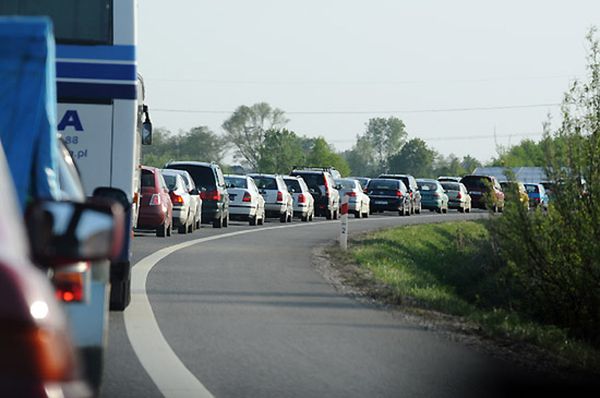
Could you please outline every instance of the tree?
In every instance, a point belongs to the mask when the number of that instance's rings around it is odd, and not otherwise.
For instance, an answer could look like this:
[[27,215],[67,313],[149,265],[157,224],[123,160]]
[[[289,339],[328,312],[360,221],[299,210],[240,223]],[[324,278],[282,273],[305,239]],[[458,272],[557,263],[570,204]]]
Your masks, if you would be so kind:
[[434,172],[435,176],[462,176],[466,174],[465,169],[461,163],[460,159],[454,154],[450,154],[447,158],[440,154],[435,161]]
[[466,155],[461,162],[461,165],[464,170],[465,174],[469,174],[473,173],[476,168],[481,167],[482,167],[482,163],[477,159],[469,155]]
[[262,173],[273,173],[286,174],[290,172],[294,166],[304,164],[305,154],[302,145],[304,141],[293,132],[286,129],[278,130],[271,129],[266,131],[264,136],[263,145],[260,150],[257,170]]
[[395,117],[386,118],[372,118],[368,121],[366,130],[364,136],[358,138],[357,143],[362,138],[368,141],[371,147],[365,147],[371,149],[370,155],[373,159],[375,165],[378,169],[378,172],[383,172],[387,170],[387,161],[393,155],[399,152],[406,139],[407,135],[403,121]]
[[314,140],[314,143],[306,158],[306,165],[314,167],[335,167],[343,176],[347,176],[350,172],[350,168],[344,158],[332,149],[324,138],[320,137]]
[[268,104],[264,102],[248,106],[243,105],[237,108],[229,119],[224,122],[222,126],[226,133],[226,137],[227,141],[234,145],[236,149],[235,158],[244,160],[254,169],[258,168],[260,157],[260,150],[263,145],[266,131],[272,129],[276,130],[284,127],[289,121],[285,116],[285,112],[277,108],[273,108]]
[[543,167],[546,163],[544,151],[542,143],[529,139],[524,139],[519,144],[506,149],[501,148],[498,158],[493,159],[492,166],[513,167]]
[[433,177],[433,162],[437,154],[434,150],[430,149],[422,139],[417,138],[413,138],[405,144],[399,152],[391,156],[388,161],[390,172],[410,174],[416,177]]
[[343,156],[349,164],[351,170],[351,174],[355,176],[375,176],[378,171],[383,171],[375,166],[374,154],[374,150],[369,140],[364,137],[357,136],[357,140],[352,149],[344,152]]

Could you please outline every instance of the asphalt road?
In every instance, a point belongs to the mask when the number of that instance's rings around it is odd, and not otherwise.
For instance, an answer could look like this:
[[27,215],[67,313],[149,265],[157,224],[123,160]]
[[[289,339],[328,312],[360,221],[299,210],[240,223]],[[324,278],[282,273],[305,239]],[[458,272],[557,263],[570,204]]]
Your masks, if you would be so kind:
[[[111,313],[109,342],[102,397],[121,397],[201,396],[182,386],[164,386],[170,381],[177,385],[181,371],[171,360],[180,361],[191,377],[215,397],[454,397],[503,395],[507,388],[538,377],[417,325],[410,324],[398,314],[361,303],[339,293],[314,269],[311,252],[314,247],[335,240],[339,230],[339,222],[302,223],[295,221],[289,227],[274,221],[262,227],[248,227],[246,223],[232,223],[229,228],[218,230],[206,226],[190,235],[174,234],[171,238],[159,239],[150,234],[138,234],[133,242],[136,262],[160,249],[183,242],[246,230],[252,232],[200,242],[167,255],[149,271],[145,291],[162,336],[156,336],[152,328],[138,330],[133,347],[123,318],[147,320],[148,315],[130,306],[125,313]],[[484,213],[435,215],[428,212],[420,216],[402,217],[386,215],[350,221],[350,232],[355,233],[403,224],[482,217]],[[161,340],[174,352],[173,358],[161,357]]]

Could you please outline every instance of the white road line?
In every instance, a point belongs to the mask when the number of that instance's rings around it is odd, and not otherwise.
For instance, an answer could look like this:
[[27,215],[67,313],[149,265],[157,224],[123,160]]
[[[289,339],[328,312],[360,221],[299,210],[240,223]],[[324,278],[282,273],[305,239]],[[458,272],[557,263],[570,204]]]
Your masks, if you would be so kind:
[[[279,229],[312,226],[323,224],[337,225],[337,222],[327,221],[316,222],[259,228],[217,235],[188,241],[164,248],[146,257],[135,264],[132,270],[131,293],[131,303],[124,313],[124,318],[127,335],[132,346],[143,367],[163,395],[168,398],[213,398],[212,394],[208,390],[185,366],[173,351],[161,332],[146,293],[146,284],[148,275],[156,264],[170,254],[194,245],[216,240],[247,234]],[[383,218],[354,219],[349,222],[381,220]],[[424,215],[420,217],[430,217],[435,215]]]

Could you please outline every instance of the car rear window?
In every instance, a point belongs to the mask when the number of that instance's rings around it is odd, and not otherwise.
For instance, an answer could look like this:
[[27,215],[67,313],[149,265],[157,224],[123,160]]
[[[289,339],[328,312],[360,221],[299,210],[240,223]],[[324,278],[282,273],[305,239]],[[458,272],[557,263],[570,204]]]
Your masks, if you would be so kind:
[[272,177],[256,176],[254,177],[253,177],[258,188],[261,189],[277,190],[278,188],[277,182],[275,178]]
[[539,193],[539,187],[536,185],[525,185],[526,189],[528,193]]
[[464,177],[461,181],[467,188],[468,189],[486,189],[487,185],[491,183],[489,179],[485,177],[471,176],[467,177]]
[[225,176],[224,179],[228,188],[247,188],[247,182],[246,178],[240,177],[229,177]]
[[325,186],[325,182],[324,175],[319,173],[304,173],[294,172],[293,175],[296,176],[301,176],[304,180],[308,186],[310,188],[318,190],[319,188],[320,187]]
[[167,175],[163,174],[163,177],[167,186],[169,190],[173,190],[177,188],[177,179],[175,175]]
[[396,181],[384,180],[371,180],[368,185],[368,189],[371,190],[398,190],[400,184]]
[[417,185],[419,190],[422,191],[437,191],[438,184],[431,182],[421,182],[417,181]]
[[154,175],[151,171],[147,170],[142,170],[141,181],[141,186],[144,187],[155,187],[155,180]]
[[302,192],[302,189],[298,180],[292,179],[284,179],[285,182],[287,187],[290,192],[294,191],[295,192]]
[[340,185],[344,190],[350,190],[355,189],[356,185],[354,180],[336,180],[336,183]]
[[460,187],[459,183],[446,182],[442,182],[441,184],[445,191],[460,191]]
[[197,187],[204,188],[208,190],[215,189],[216,187],[215,175],[213,171],[210,167],[207,167],[196,165],[174,164],[176,165],[168,165],[167,168],[172,169],[184,170],[188,172],[191,176],[195,183]]

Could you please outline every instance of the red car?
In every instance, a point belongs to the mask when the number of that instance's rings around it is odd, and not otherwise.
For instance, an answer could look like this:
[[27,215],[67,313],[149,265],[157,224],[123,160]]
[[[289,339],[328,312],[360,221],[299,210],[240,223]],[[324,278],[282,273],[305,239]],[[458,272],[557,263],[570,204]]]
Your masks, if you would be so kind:
[[142,166],[141,177],[141,190],[142,196],[138,219],[138,229],[143,229],[156,230],[156,236],[161,237],[170,236],[172,231],[172,219],[173,207],[167,186],[159,169],[154,167]]

